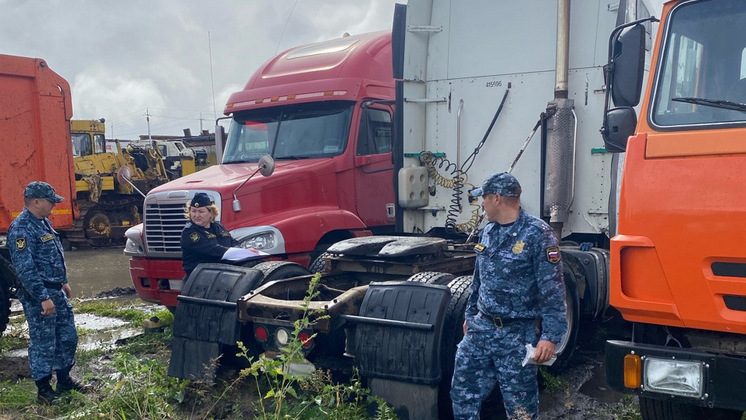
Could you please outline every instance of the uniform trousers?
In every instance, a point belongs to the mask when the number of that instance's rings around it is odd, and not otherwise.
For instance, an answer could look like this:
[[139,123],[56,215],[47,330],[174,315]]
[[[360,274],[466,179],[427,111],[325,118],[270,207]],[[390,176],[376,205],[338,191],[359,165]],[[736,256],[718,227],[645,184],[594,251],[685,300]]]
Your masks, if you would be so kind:
[[455,420],[474,420],[479,418],[479,411],[482,403],[497,385],[502,393],[506,412],[509,419],[536,419],[538,415],[538,399],[537,364],[520,365],[526,353],[525,344],[535,344],[538,340],[535,320],[503,320],[502,329],[495,325],[495,321],[480,313],[467,318],[467,333],[458,346],[451,389],[454,415]]
[[31,299],[29,295],[23,292],[19,293],[19,299],[22,304],[29,328],[30,343],[28,353],[32,377],[35,381],[47,377],[54,370],[66,369],[73,365],[78,339],[78,335],[74,323],[74,317],[71,304],[62,290],[48,289],[48,293],[55,306],[55,312],[51,315],[42,315],[42,308],[41,303]]

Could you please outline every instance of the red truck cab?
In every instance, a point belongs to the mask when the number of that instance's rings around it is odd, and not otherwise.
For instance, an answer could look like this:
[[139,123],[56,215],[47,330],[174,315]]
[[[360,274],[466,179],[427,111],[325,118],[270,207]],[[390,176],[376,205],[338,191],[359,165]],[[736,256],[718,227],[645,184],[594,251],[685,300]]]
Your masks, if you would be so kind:
[[[174,307],[183,283],[184,272],[181,267],[180,234],[187,220],[184,214],[186,202],[198,192],[207,193],[220,208],[220,221],[244,247],[252,247],[270,254],[270,258],[290,260],[307,266],[332,243],[347,238],[391,231],[394,223],[394,204],[392,150],[392,129],[394,90],[391,57],[391,36],[388,31],[341,38],[291,49],[271,59],[258,69],[242,90],[231,95],[224,112],[231,120],[220,164],[152,189],[145,199],[143,224],[129,230],[125,254],[131,256],[130,269],[133,283],[141,299]],[[267,153],[276,161],[272,176],[247,179],[256,171],[259,158]],[[241,206],[233,207],[235,199]]]

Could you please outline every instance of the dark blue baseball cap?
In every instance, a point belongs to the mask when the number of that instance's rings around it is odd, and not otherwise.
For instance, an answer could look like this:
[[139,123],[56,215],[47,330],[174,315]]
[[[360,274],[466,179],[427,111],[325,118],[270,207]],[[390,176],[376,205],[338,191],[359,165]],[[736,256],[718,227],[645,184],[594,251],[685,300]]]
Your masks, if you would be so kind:
[[56,194],[54,188],[49,184],[45,182],[41,181],[31,181],[25,188],[24,193],[24,197],[28,198],[32,198],[45,199],[53,203],[59,203],[65,199],[61,196]]
[[508,197],[520,197],[522,190],[518,181],[514,176],[506,172],[501,173],[492,174],[483,182],[482,186],[471,191],[471,195],[477,197],[490,194],[496,194]]

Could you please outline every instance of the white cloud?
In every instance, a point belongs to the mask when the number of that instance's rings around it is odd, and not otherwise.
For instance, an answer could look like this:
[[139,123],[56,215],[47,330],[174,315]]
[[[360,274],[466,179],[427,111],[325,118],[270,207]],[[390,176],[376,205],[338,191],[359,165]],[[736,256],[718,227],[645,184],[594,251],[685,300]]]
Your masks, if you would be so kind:
[[202,124],[204,128],[212,127],[214,115],[220,116],[230,94],[241,89],[258,67],[278,52],[298,45],[339,37],[345,32],[358,33],[390,29],[395,0],[217,0],[210,2],[199,0],[140,0],[118,1],[56,0],[0,0],[4,19],[0,29],[0,53],[42,58],[71,85],[75,118],[106,118],[108,131],[113,123],[115,137],[131,138],[148,133],[144,110],[151,112],[151,131],[155,134],[180,134],[185,127],[197,132]]

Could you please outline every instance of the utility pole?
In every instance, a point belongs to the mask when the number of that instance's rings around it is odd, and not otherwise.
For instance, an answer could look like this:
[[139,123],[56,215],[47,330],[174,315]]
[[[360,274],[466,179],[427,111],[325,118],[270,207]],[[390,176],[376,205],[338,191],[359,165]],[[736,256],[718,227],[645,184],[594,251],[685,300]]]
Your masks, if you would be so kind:
[[149,111],[146,107],[146,115],[145,113],[147,123],[148,131],[148,140],[152,142],[151,133],[150,120],[150,116]]

